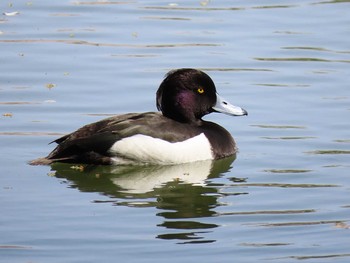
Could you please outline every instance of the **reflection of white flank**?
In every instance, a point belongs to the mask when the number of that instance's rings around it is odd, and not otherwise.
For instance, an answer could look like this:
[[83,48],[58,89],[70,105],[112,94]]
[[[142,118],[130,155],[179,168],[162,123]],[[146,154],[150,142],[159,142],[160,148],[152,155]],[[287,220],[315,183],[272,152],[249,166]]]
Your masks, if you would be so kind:
[[175,181],[180,181],[186,183],[201,185],[204,185],[205,181],[210,173],[212,167],[212,163],[211,159],[206,161],[202,161],[196,162],[177,165],[165,166],[160,166],[152,167],[153,169],[146,169],[151,167],[146,167],[144,169],[140,169],[131,175],[129,174],[126,176],[117,177],[112,179],[113,183],[121,187],[126,190],[124,192],[137,194],[146,193],[151,191],[155,188],[159,188],[160,187],[168,182]]
[[115,164],[128,164],[136,161],[144,163],[159,164],[176,164],[199,161],[202,160],[207,160],[214,159],[211,150],[211,146],[208,140],[204,134],[201,134],[192,138],[181,142],[171,143],[167,141],[139,134],[121,140],[116,142],[109,151],[112,154]]

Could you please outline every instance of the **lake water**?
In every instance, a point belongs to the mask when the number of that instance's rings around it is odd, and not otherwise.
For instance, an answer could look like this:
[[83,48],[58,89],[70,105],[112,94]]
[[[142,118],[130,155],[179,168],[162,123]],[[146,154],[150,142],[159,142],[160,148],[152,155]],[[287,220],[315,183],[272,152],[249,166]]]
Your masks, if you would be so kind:
[[[83,1],[5,0],[0,3],[0,214],[0,262],[299,262],[350,262],[350,1],[315,0],[293,1],[123,1]],[[47,154],[55,147],[49,142],[88,123],[102,119],[105,115],[155,110],[155,92],[168,69],[190,67],[205,70],[214,80],[220,95],[249,111],[249,116],[237,118],[216,114],[205,117],[225,127],[233,134],[240,150],[235,159],[162,167],[104,167],[58,164],[51,166],[28,166],[27,161]]]

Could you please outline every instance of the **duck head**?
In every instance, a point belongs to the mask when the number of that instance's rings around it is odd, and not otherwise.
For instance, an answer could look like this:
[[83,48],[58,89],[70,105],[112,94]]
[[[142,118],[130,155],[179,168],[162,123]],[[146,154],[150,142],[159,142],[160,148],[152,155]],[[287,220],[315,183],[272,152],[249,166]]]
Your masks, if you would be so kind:
[[212,79],[205,73],[200,70],[186,68],[182,69],[173,70],[167,73],[156,94],[156,101],[158,110],[162,111],[162,115],[180,122],[191,123],[200,123],[203,116],[212,112],[217,112],[235,116],[248,115],[247,111],[240,107],[234,106],[226,100],[222,98],[217,94],[215,85]]

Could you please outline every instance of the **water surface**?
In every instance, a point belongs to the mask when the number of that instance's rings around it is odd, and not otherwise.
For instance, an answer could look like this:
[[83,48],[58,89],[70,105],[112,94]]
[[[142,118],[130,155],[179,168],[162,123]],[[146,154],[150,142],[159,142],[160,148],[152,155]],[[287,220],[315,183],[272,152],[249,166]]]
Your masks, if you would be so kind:
[[[180,262],[261,262],[293,262],[301,260],[313,262],[348,262],[350,257],[350,204],[349,197],[350,139],[349,134],[350,32],[349,1],[183,1],[172,2],[152,1],[19,1],[1,1],[0,34],[0,205],[0,262]],[[216,114],[205,117],[227,128],[233,135],[240,149],[235,159],[170,166],[112,167],[58,164],[48,167],[28,166],[27,161],[47,154],[54,148],[49,142],[86,124],[114,114],[155,110],[155,92],[166,71],[180,67],[191,67],[205,70],[214,80],[221,96],[248,110],[250,116],[237,118]]]

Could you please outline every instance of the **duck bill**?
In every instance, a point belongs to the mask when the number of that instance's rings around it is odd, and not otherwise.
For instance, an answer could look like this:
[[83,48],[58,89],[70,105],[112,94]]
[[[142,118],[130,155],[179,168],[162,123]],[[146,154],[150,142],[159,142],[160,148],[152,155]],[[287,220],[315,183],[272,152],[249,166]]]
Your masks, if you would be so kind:
[[235,106],[230,103],[224,99],[217,95],[217,99],[216,104],[212,109],[216,112],[222,113],[233,116],[241,116],[248,115],[248,112],[242,108],[237,106]]

